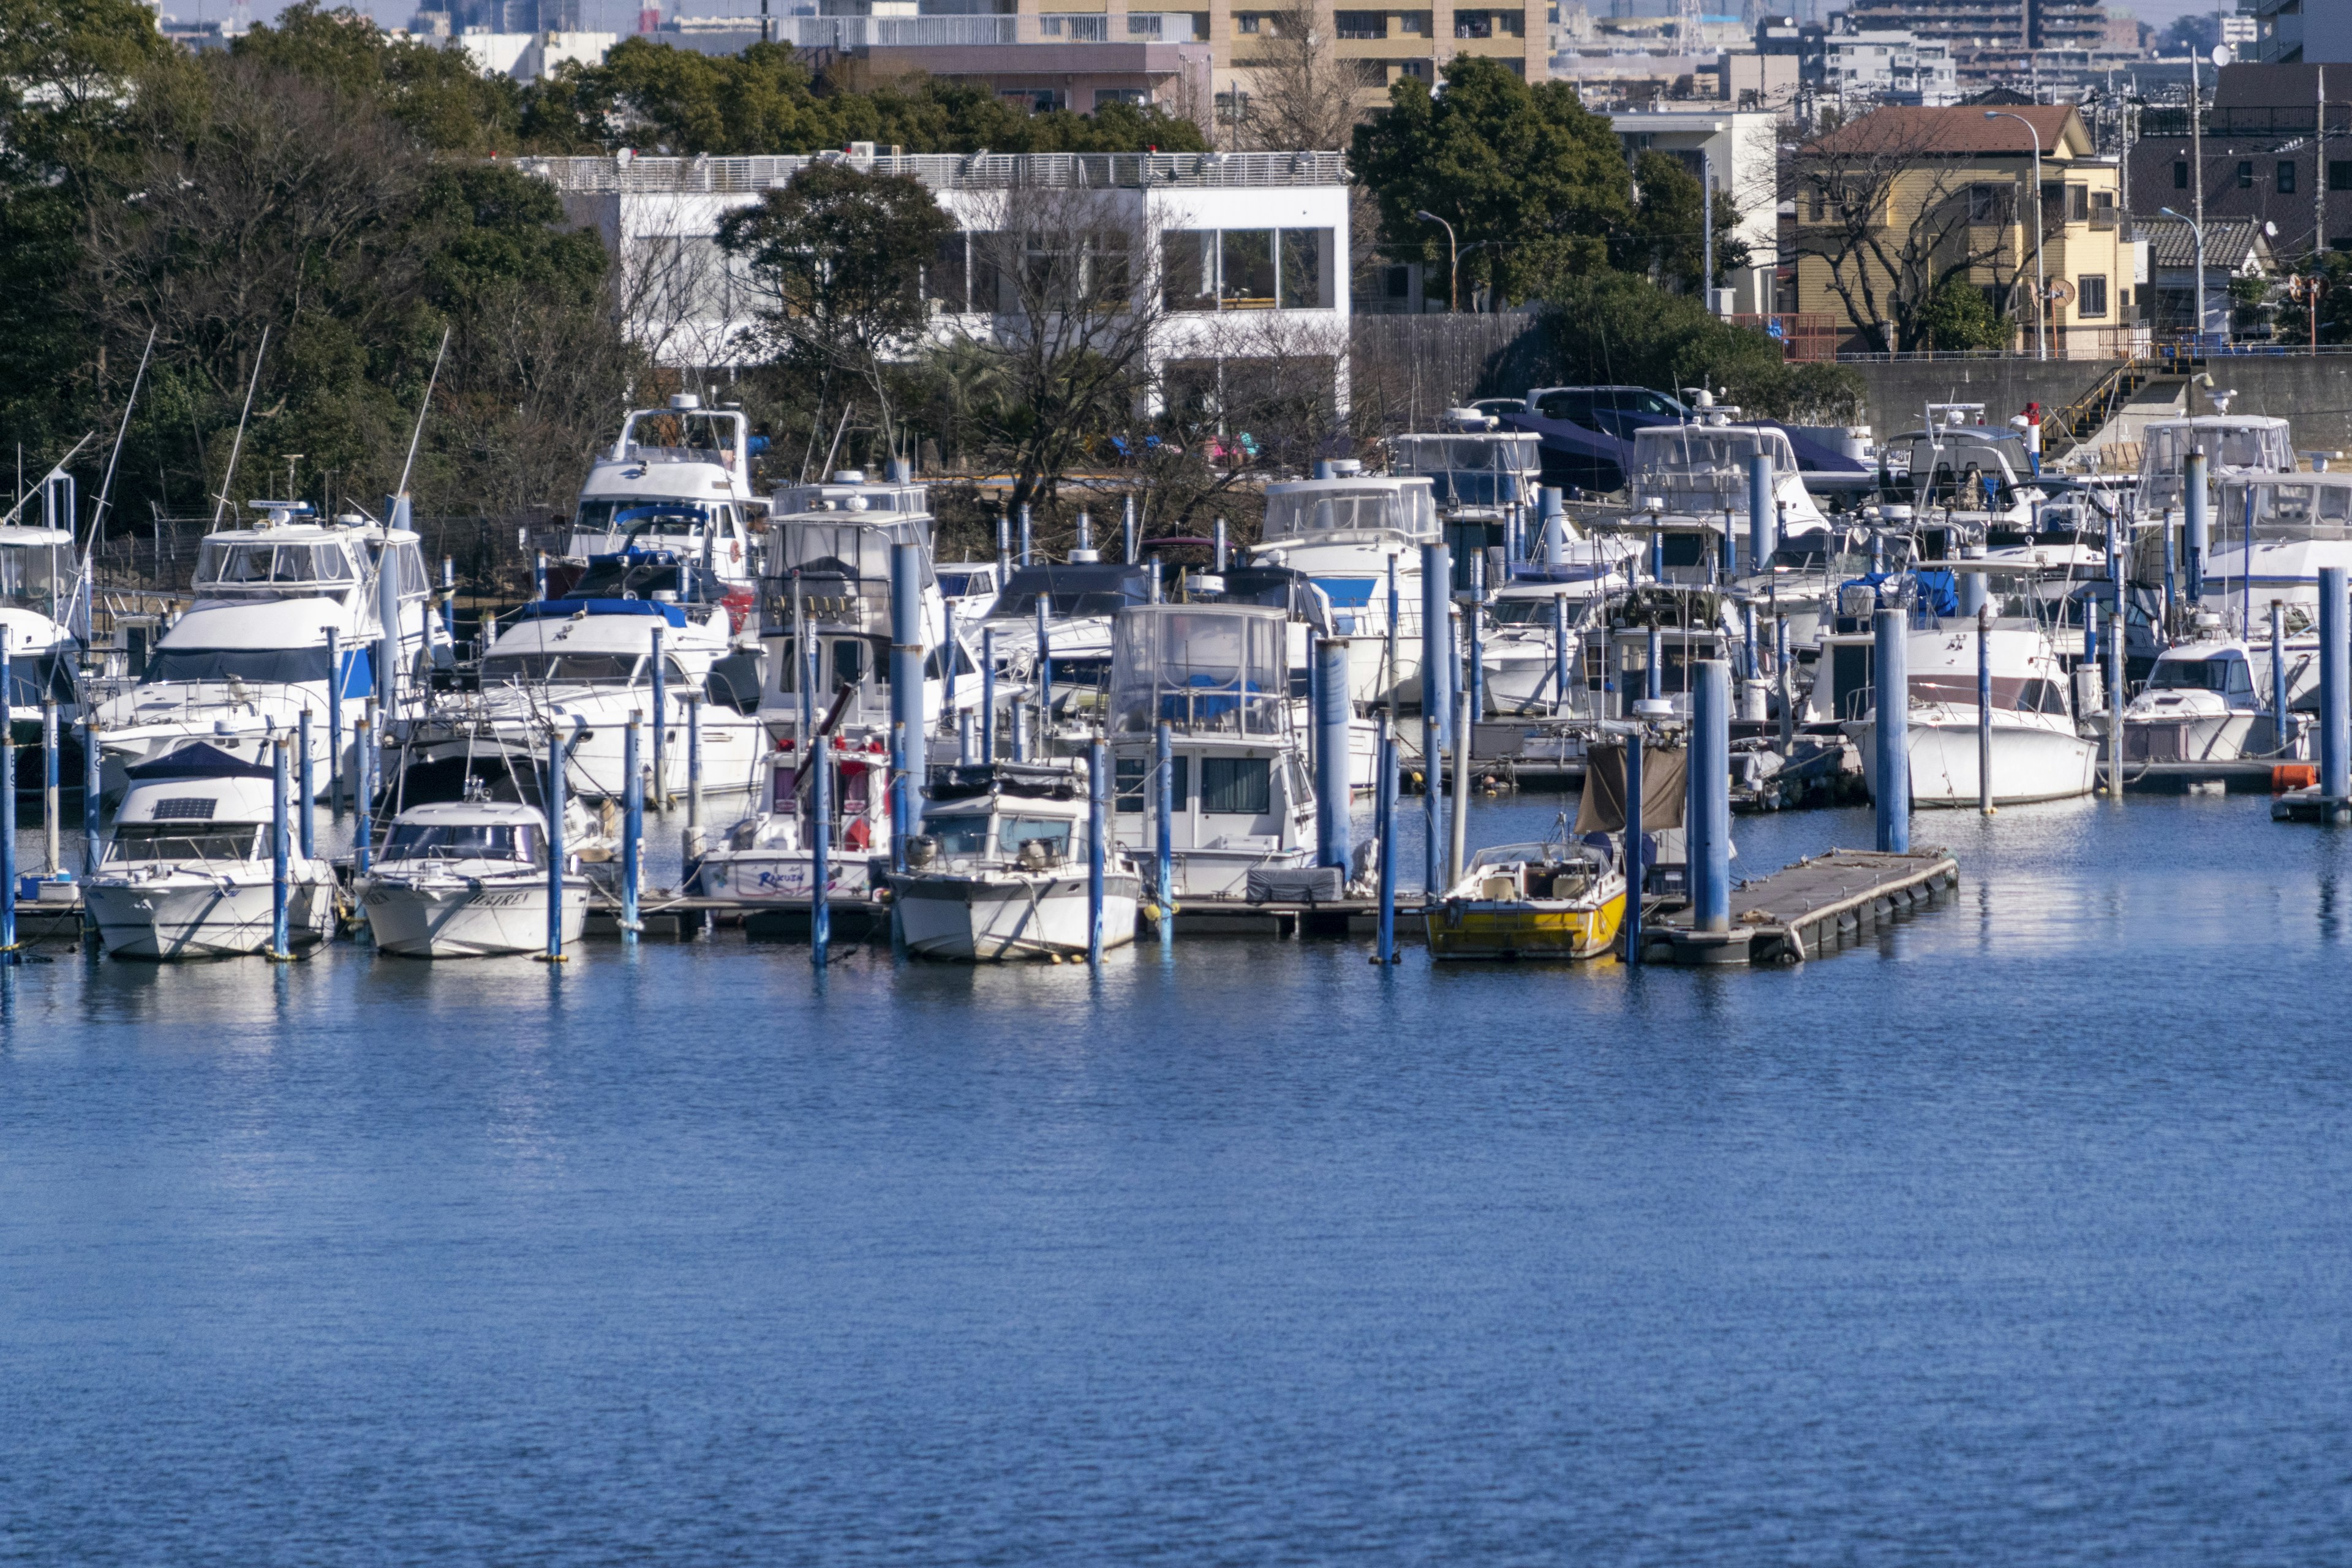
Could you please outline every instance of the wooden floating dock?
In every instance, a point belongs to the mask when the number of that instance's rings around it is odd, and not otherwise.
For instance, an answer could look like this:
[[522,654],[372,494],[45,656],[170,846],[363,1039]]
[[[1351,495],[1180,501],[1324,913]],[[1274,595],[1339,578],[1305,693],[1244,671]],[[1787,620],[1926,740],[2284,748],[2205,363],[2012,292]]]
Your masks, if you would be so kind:
[[1826,956],[1922,908],[1937,907],[1958,887],[1958,863],[1942,848],[1927,848],[1903,854],[1834,849],[1733,889],[1731,929],[1725,933],[1695,931],[1687,908],[1666,916],[1643,930],[1643,963],[1679,965],[1799,964],[1810,957]]

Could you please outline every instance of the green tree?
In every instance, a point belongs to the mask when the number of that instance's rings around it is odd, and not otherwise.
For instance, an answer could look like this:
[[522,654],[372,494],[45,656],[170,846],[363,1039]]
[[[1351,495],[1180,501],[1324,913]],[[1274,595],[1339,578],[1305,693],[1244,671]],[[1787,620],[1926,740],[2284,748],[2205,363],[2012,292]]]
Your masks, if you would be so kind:
[[921,182],[909,176],[869,173],[843,163],[817,162],[803,166],[783,190],[769,192],[758,205],[730,214],[721,222],[721,247],[745,259],[766,300],[759,328],[772,355],[862,382],[876,409],[883,447],[895,453],[899,446],[892,384],[898,363],[929,323],[922,286],[924,270],[959,229]]
[[331,87],[343,97],[372,101],[428,147],[444,152],[488,153],[513,149],[518,142],[521,114],[520,89],[509,79],[478,71],[465,50],[439,48],[421,39],[395,38],[348,6],[323,10],[319,0],[301,0],[283,12],[275,25],[257,26],[232,45],[234,54]]
[[1531,86],[1494,60],[1464,55],[1447,65],[1442,96],[1410,77],[1392,85],[1389,111],[1356,131],[1350,164],[1379,198],[1382,245],[1393,255],[1415,255],[1443,269],[1449,261],[1444,231],[1415,216],[1424,209],[1452,222],[1459,245],[1472,248],[1462,262],[1465,279],[1484,278],[1502,298],[1517,302],[1555,280],[1606,268],[1612,236],[1623,232],[1634,216],[1629,174],[1621,143],[1607,117],[1586,110],[1570,81]]
[[1859,418],[1864,389],[1858,375],[1835,364],[1790,364],[1780,343],[1758,329],[1732,325],[1714,317],[1695,296],[1667,294],[1640,278],[1612,272],[1569,280],[1548,299],[1545,317],[1559,374],[1569,383],[1632,384],[1665,390],[1702,384],[1723,392],[1748,415],[1802,423],[1850,423]]
[[1995,310],[1981,289],[1969,281],[1965,270],[1957,268],[1947,273],[1920,307],[1915,331],[1934,349],[1947,351],[2006,348],[2014,335],[2014,325]]
[[[1700,181],[1672,156],[1647,150],[1635,160],[1634,181],[1638,193],[1633,216],[1616,249],[1617,266],[1650,275],[1683,292],[1698,293],[1706,256],[1701,235],[1708,216]],[[1748,246],[1736,235],[1738,216],[1727,196],[1718,191],[1711,211],[1716,240],[1713,285],[1720,286],[1725,275],[1746,266],[1749,258]]]

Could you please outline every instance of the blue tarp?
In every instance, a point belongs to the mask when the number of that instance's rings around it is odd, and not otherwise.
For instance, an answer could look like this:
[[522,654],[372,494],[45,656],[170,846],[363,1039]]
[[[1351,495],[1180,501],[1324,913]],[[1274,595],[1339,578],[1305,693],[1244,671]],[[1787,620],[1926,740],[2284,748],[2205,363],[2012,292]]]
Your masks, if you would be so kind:
[[[1550,427],[1575,431],[1589,440],[1607,443],[1615,447],[1621,472],[1630,472],[1633,436],[1643,428],[1675,426],[1680,422],[1668,416],[1623,411],[1596,409],[1591,414],[1599,429],[1528,416],[1504,416],[1504,424],[1545,434]],[[1859,483],[1875,481],[1875,471],[1776,420],[1753,422],[1780,431],[1789,437],[1801,474],[1832,476]],[[1564,482],[1552,478],[1551,443],[1547,439],[1544,481],[1549,485]],[[1613,489],[1616,485],[1591,485],[1587,488]]]
[[1500,416],[1500,426],[1538,435],[1540,442],[1541,483],[1557,487],[1577,487],[1587,490],[1608,491],[1624,488],[1630,468],[1631,451],[1626,442],[1572,423],[1526,414]]

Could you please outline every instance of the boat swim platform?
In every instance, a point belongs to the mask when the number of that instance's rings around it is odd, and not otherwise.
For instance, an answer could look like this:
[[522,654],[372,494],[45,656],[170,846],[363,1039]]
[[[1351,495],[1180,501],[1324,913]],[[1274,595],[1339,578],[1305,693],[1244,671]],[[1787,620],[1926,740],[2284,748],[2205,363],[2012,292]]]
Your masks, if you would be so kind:
[[1730,930],[1723,932],[1696,931],[1687,906],[1644,927],[1641,957],[1644,963],[1691,966],[1760,964],[1792,966],[1811,958],[1827,956],[1915,913],[1948,902],[1958,885],[1958,862],[1941,847],[1900,853],[1833,849],[1732,889]]
[[2322,795],[2316,784],[2281,795],[2273,803],[2272,815],[2273,821],[2312,823],[2329,826],[2352,824],[2352,798]]

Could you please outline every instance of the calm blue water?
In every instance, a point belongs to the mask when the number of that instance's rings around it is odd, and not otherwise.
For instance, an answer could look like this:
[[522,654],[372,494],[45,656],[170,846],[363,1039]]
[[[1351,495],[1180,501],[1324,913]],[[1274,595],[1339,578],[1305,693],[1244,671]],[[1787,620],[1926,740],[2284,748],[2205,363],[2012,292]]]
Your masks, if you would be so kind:
[[[1359,944],[1195,942],[1083,968],[905,968],[868,952],[814,980],[800,947],[593,945],[562,975],[527,961],[426,966],[347,948],[278,973],[258,963],[158,969],[71,958],[8,978],[0,1058],[0,1557],[47,1562],[1983,1563],[2308,1563],[2352,1557],[2352,1077],[2344,1020],[2352,837],[2271,824],[2260,797],[1920,817],[1962,857],[1959,900],[1861,949],[1793,971],[1628,975],[1617,967],[1374,972]],[[1740,821],[1749,873],[1869,831],[1843,812]],[[1535,803],[1483,813],[1478,838],[1524,836],[1553,809]]]

